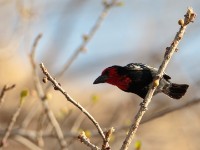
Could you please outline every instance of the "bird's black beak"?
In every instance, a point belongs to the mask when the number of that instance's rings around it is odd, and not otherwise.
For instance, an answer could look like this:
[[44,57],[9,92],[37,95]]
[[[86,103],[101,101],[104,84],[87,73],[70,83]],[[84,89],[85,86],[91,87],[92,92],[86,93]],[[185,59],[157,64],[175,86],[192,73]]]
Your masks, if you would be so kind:
[[107,76],[103,75],[99,76],[93,83],[94,84],[105,83],[108,78]]

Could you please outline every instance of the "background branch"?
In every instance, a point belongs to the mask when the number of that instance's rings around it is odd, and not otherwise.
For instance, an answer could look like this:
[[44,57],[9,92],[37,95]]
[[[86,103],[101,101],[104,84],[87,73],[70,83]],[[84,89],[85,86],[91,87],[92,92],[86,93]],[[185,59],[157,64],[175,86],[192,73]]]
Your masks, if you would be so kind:
[[0,98],[0,106],[3,104],[5,96],[5,93],[10,90],[14,88],[15,86],[15,84],[14,84],[10,86],[6,85],[4,85],[2,91],[1,89]]
[[[86,47],[91,40],[94,36],[98,30],[101,26],[103,22],[107,16],[112,7],[116,6],[117,4],[117,0],[113,0],[110,2],[104,1],[103,4],[104,7],[101,13],[97,19],[97,20],[94,25],[91,29],[87,35],[83,35],[83,39],[82,42],[74,52],[67,62],[65,64],[60,72],[59,72],[55,75],[55,79],[56,77],[57,79],[61,77],[62,77],[62,76],[70,66],[76,59],[81,52],[86,51]],[[51,86],[52,85],[48,85],[46,89],[48,90]]]
[[82,131],[78,137],[78,138],[81,142],[82,143],[83,143],[87,146],[91,148],[93,150],[100,150],[100,148],[90,142],[89,138],[86,137],[88,136],[86,136],[84,131],[83,132]]
[[46,114],[50,122],[55,130],[58,140],[62,149],[65,149],[66,145],[66,141],[65,140],[61,129],[59,124],[56,119],[52,111],[49,106],[45,92],[42,87],[41,83],[40,83],[38,75],[35,61],[34,56],[36,47],[40,38],[41,38],[41,34],[39,34],[36,38],[33,44],[32,49],[30,55],[30,61],[32,66],[34,77],[34,82],[35,88],[40,99],[42,103]]
[[20,100],[19,107],[18,105],[17,109],[13,115],[9,124],[2,139],[0,144],[0,148],[3,148],[6,144],[12,130],[20,113],[25,100],[23,99],[28,95],[28,91],[25,90],[21,92]]

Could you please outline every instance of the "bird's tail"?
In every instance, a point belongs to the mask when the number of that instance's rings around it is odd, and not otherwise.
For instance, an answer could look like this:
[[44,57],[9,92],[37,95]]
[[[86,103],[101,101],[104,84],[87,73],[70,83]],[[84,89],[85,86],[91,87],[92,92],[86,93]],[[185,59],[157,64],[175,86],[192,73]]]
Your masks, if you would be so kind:
[[163,92],[170,97],[174,99],[180,99],[183,95],[184,97],[184,95],[186,92],[189,86],[190,85],[185,84],[181,84],[171,83],[170,84]]

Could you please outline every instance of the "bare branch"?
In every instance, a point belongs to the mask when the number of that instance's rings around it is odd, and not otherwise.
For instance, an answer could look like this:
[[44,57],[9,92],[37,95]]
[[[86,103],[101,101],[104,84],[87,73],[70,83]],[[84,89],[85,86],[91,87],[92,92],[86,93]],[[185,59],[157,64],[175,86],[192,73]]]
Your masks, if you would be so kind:
[[84,131],[82,132],[81,133],[78,137],[78,138],[81,142],[82,143],[83,143],[87,146],[91,148],[91,150],[100,150],[100,148],[90,142],[89,138],[86,137],[88,136],[86,136]]
[[1,105],[4,101],[5,95],[6,92],[14,88],[15,86],[15,84],[14,84],[10,86],[6,85],[5,84],[0,94],[0,107]]
[[115,130],[113,127],[111,128],[105,133],[105,137],[106,139],[103,144],[102,147],[103,150],[111,150],[110,145],[109,147],[109,142],[112,135]]
[[66,98],[66,99],[74,105],[90,119],[97,129],[103,140],[104,141],[106,140],[105,136],[99,124],[90,113],[77,102],[68,95],[61,86],[49,73],[43,64],[42,62],[40,65],[40,66],[42,70],[42,71],[46,77],[48,81],[49,80],[53,85],[55,90],[59,90]]
[[[97,19],[97,21],[96,22],[87,35],[83,35],[83,39],[81,44],[80,45],[74,52],[70,58],[65,64],[61,71],[56,74],[55,77],[56,78],[58,78],[62,76],[66,71],[72,63],[73,63],[80,53],[86,50],[86,47],[91,40],[94,36],[98,30],[101,26],[103,22],[107,16],[109,12],[112,7],[116,6],[117,0],[112,0],[110,3],[106,2],[103,3],[104,8],[101,13]],[[48,88],[47,89],[51,86],[50,85],[46,87]]]
[[121,150],[127,150],[138,128],[143,116],[145,113],[154,93],[154,92],[159,84],[159,82],[162,77],[167,66],[173,54],[177,49],[178,45],[184,34],[187,26],[190,22],[193,22],[196,15],[193,10],[192,8],[188,8],[185,18],[182,24],[179,23],[181,26],[170,46],[167,50],[165,54],[164,59],[160,67],[159,68],[158,72],[152,83],[148,92],[145,98],[142,103],[140,108],[134,119],[133,123],[130,128],[128,134],[125,139],[121,148]]
[[16,135],[14,138],[16,141],[24,145],[31,150],[43,150],[40,148],[32,142],[26,138],[22,137],[23,136]]
[[9,124],[3,137],[0,144],[0,148],[4,147],[6,145],[8,137],[9,137],[11,132],[18,117],[21,111],[22,107],[24,103],[24,97],[22,94],[21,97],[20,103],[17,109],[13,115],[11,120]]
[[39,77],[37,72],[36,65],[34,57],[36,47],[40,38],[41,38],[41,34],[39,34],[34,41],[33,47],[30,55],[30,60],[32,67],[34,76],[34,80],[35,88],[39,97],[40,98],[42,103],[45,110],[46,115],[47,115],[50,122],[54,128],[57,135],[58,140],[62,149],[65,149],[66,145],[66,141],[65,140],[61,129],[58,122],[57,121],[52,111],[49,106],[47,99],[46,101],[47,97],[45,93],[39,80]]
[[34,41],[33,46],[32,44],[32,48],[30,54],[30,58],[32,59],[32,63],[34,63],[35,54],[36,48],[39,42],[39,41],[42,37],[42,33],[41,33],[39,34],[38,34]]
[[[185,104],[169,110],[168,111],[164,111],[155,116],[148,118],[148,119],[141,122],[141,125],[148,122],[163,116],[175,111],[181,110],[182,109],[186,109],[186,108],[194,105],[198,105],[200,102],[199,98],[194,100],[190,101],[186,103]],[[37,139],[38,134],[37,131],[31,130],[17,129],[13,129],[10,134],[11,137],[18,135],[22,136],[33,141],[36,141]],[[76,138],[78,135],[78,133],[72,132],[65,132],[64,135],[65,138]],[[50,132],[44,132],[43,135],[44,138],[57,138],[55,137],[57,136]],[[122,126],[120,127],[115,127],[115,133],[119,133],[119,131],[123,130],[127,130],[128,128],[128,126]],[[100,136],[99,135],[99,132],[98,134],[97,130],[90,130],[90,132],[91,136],[96,137]],[[5,130],[0,130],[0,136],[3,136],[5,132],[3,131]],[[109,131],[104,131],[104,133],[108,132]]]

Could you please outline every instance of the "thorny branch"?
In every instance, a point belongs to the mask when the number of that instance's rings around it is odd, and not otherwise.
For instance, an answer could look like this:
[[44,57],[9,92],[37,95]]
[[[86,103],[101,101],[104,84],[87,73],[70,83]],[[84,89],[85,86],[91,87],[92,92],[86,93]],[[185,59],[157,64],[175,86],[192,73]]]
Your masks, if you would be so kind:
[[121,148],[121,150],[127,150],[138,128],[143,116],[145,113],[154,93],[154,92],[159,84],[159,82],[162,77],[167,66],[174,52],[177,51],[177,48],[180,41],[182,39],[186,29],[187,25],[191,22],[193,22],[196,16],[196,15],[192,8],[188,8],[187,13],[183,16],[185,17],[184,20],[179,20],[179,25],[181,26],[170,46],[167,50],[165,54],[164,59],[160,67],[159,68],[158,72],[152,83],[148,92],[145,98],[141,104],[141,106],[137,114],[136,115],[132,125],[131,126],[129,130],[128,134],[125,139]]
[[43,64],[42,62],[40,65],[40,66],[42,70],[42,71],[46,77],[46,79],[45,77],[43,81],[46,82],[47,82],[47,80],[51,82],[53,85],[55,90],[57,90],[61,92],[66,98],[66,99],[74,105],[90,119],[97,129],[103,140],[104,141],[106,141],[106,139],[102,129],[101,128],[99,124],[89,112],[77,102],[69,96],[61,86],[49,73]]
[[34,58],[35,50],[40,38],[41,38],[41,34],[39,34],[36,38],[32,47],[32,49],[30,55],[30,61],[33,69],[34,79],[35,88],[39,97],[40,98],[42,103],[45,110],[45,112],[50,122],[54,128],[57,135],[58,140],[62,149],[65,149],[66,145],[66,141],[65,140],[61,129],[58,122],[57,121],[51,109],[50,108],[48,103],[46,99],[47,99],[47,97],[45,93],[39,80],[38,74],[37,71],[36,64]]

